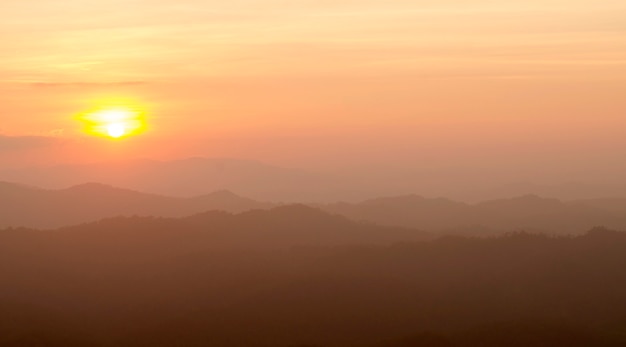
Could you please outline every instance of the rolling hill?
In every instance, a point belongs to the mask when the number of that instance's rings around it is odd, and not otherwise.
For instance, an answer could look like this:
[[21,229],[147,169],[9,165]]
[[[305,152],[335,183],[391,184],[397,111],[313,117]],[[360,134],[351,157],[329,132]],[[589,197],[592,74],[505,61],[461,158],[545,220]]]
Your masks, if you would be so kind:
[[135,191],[94,183],[90,183],[59,190],[49,190],[8,183],[0,183],[0,227],[11,227],[53,228],[95,221],[100,219],[119,216],[146,216],[181,217],[210,210],[219,210],[231,212],[240,212],[248,210],[270,208],[272,204],[264,203],[241,197],[227,191],[220,191],[205,195],[192,198],[178,198],[142,193]]
[[333,213],[341,214],[355,220],[361,220],[384,225],[400,226],[447,233],[465,232],[474,229],[484,233],[522,230],[552,233],[580,233],[596,226],[605,226],[618,229],[626,229],[626,215],[620,212],[620,199],[616,202],[602,200],[566,202],[530,195],[507,199],[492,200],[474,204],[462,203],[440,198],[432,199],[414,195],[367,200],[361,203],[342,203],[321,205],[322,208]]

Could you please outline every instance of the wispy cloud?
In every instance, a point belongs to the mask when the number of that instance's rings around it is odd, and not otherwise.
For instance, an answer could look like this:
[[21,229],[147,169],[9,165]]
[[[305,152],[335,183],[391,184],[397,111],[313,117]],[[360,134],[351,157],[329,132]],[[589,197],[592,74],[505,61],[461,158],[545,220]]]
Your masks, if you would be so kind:
[[112,87],[128,87],[139,86],[149,84],[145,81],[124,81],[122,82],[101,83],[97,82],[36,82],[28,84],[32,87],[37,88],[89,88]]

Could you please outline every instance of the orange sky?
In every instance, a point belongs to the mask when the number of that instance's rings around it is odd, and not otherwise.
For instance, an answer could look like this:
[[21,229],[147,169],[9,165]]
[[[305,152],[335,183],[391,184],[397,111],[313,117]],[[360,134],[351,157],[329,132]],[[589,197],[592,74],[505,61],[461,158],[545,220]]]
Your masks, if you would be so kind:
[[[331,1],[243,0],[220,1],[204,0],[3,0],[0,6],[0,130],[0,166],[140,157],[171,158],[194,155],[244,157],[301,167],[337,168],[383,164],[393,167],[463,167],[471,164],[483,168],[504,163],[517,173],[522,167],[563,161],[553,175],[569,172],[582,160],[610,170],[626,153],[626,4],[621,0],[530,0],[520,1],[454,0],[429,1],[415,0],[335,0]],[[135,138],[119,141],[88,139],[75,119],[75,114],[107,105],[113,101],[145,108],[149,122],[147,132]],[[8,143],[29,143],[27,136],[50,138],[50,143],[28,146]]]

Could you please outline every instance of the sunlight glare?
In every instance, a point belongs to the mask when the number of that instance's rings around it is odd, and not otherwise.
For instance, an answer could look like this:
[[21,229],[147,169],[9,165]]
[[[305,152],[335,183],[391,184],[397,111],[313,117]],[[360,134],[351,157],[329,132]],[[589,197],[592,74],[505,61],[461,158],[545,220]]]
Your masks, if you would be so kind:
[[91,135],[106,137],[113,139],[119,139],[139,134],[145,130],[146,123],[141,114],[141,113],[131,108],[122,107],[108,108],[86,113],[79,118],[86,125],[85,132]]
[[126,133],[126,128],[124,124],[122,123],[112,123],[107,126],[107,132],[109,136],[115,138],[119,138],[125,135]]

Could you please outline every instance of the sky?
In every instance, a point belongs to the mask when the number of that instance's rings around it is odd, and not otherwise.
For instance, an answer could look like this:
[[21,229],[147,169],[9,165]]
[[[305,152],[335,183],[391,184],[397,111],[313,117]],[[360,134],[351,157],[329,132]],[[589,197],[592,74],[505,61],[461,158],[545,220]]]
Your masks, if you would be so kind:
[[[383,175],[408,175],[413,172],[482,176],[502,182],[515,181],[552,182],[577,180],[589,182],[619,181],[626,172],[626,96],[626,3],[622,0],[393,0],[229,0],[1,0],[0,13],[0,168],[20,166],[140,158],[169,159],[193,156],[248,158],[286,166],[346,173],[368,170]],[[120,141],[86,134],[79,115],[120,105],[141,111],[147,125],[144,132]]]

